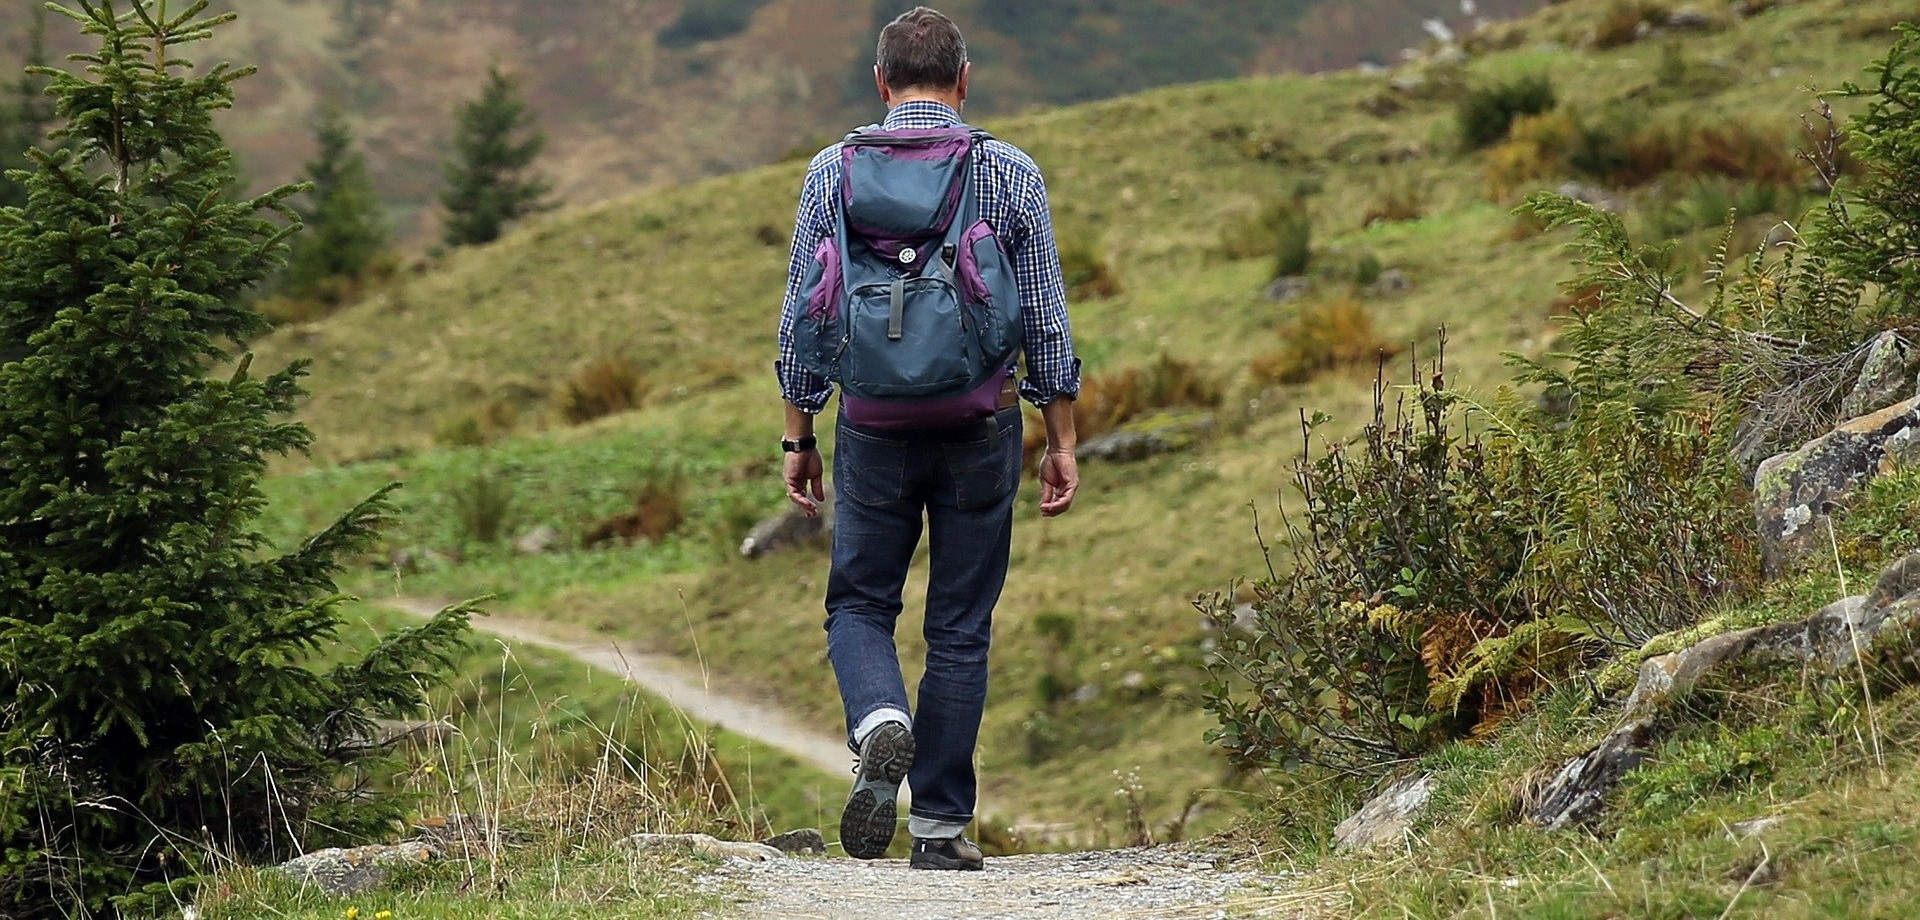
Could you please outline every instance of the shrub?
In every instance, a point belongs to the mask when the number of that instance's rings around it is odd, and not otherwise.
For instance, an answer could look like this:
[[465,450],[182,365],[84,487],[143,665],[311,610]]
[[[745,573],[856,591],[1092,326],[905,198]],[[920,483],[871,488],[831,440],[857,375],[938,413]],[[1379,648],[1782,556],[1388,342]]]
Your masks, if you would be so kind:
[[631,509],[609,518],[589,529],[582,539],[582,545],[589,547],[599,546],[616,541],[629,545],[643,539],[653,543],[659,543],[679,528],[687,517],[686,505],[687,487],[684,477],[676,475],[651,476],[629,491],[633,502]]
[[1070,299],[1078,301],[1109,298],[1120,293],[1122,289],[1119,279],[1109,263],[1090,240],[1080,234],[1065,234],[1058,245],[1063,279]]
[[1269,257],[1275,259],[1274,278],[1304,275],[1312,259],[1312,227],[1303,190],[1296,190],[1291,197],[1269,201],[1251,214],[1229,222],[1222,233],[1221,250],[1228,258],[1237,259]]
[[459,538],[462,544],[496,545],[505,538],[513,525],[517,509],[517,485],[509,475],[497,470],[483,470],[452,484],[446,496],[453,512]]
[[664,47],[679,48],[730,37],[740,33],[750,24],[753,14],[766,4],[767,0],[700,0],[684,4],[678,16],[658,34],[657,42]]
[[[1291,567],[1256,584],[1251,629],[1238,628],[1230,597],[1212,597],[1201,604],[1222,635],[1213,679],[1204,691],[1205,704],[1223,723],[1208,736],[1244,765],[1312,766],[1355,774],[1416,754],[1457,729],[1429,703],[1436,676],[1423,660],[1430,626],[1436,664],[1457,657],[1473,630],[1454,635],[1454,626],[1501,620],[1494,592],[1518,568],[1525,549],[1506,527],[1486,526],[1503,498],[1478,441],[1457,445],[1452,432],[1452,396],[1423,388],[1414,414],[1400,410],[1388,421],[1384,384],[1375,384],[1375,416],[1351,451],[1336,447],[1317,460],[1296,460],[1294,481],[1307,503],[1302,522],[1290,525]],[[1302,426],[1308,439],[1328,419],[1318,417]]]
[[1543,76],[1531,76],[1470,91],[1457,105],[1456,119],[1464,147],[1469,150],[1478,150],[1506,138],[1513,123],[1519,117],[1539,114],[1552,110],[1558,102],[1551,81]]
[[1370,310],[1357,298],[1345,296],[1309,304],[1278,332],[1284,344],[1280,349],[1256,360],[1251,369],[1256,380],[1269,383],[1291,384],[1302,383],[1323,372],[1337,368],[1372,364],[1398,353],[1399,348],[1383,340],[1373,328]]
[[1378,281],[1384,272],[1384,266],[1376,254],[1370,252],[1364,252],[1356,262],[1353,275],[1354,284],[1364,287],[1371,285]]
[[472,447],[483,446],[512,433],[518,425],[519,415],[517,408],[509,400],[495,399],[478,411],[467,411],[456,414],[443,423],[434,436],[435,443],[449,447]]
[[562,417],[571,424],[579,424],[609,415],[630,410],[636,407],[647,391],[644,373],[634,361],[623,358],[603,358],[585,367],[565,384],[558,399],[558,408]]
[[[1460,732],[1491,730],[1548,683],[1586,661],[1692,623],[1715,601],[1753,585],[1758,570],[1740,476],[1727,457],[1728,438],[1677,394],[1653,387],[1621,350],[1635,346],[1618,325],[1601,332],[1591,322],[1619,322],[1618,311],[1576,318],[1566,335],[1573,371],[1522,364],[1517,382],[1546,387],[1560,411],[1545,411],[1511,393],[1493,407],[1475,407],[1446,390],[1439,370],[1389,417],[1384,381],[1376,382],[1374,414],[1358,441],[1297,462],[1295,480],[1306,507],[1291,532],[1291,567],[1257,585],[1252,631],[1234,633],[1230,601],[1215,599],[1204,606],[1225,634],[1207,704],[1223,721],[1214,738],[1245,763],[1310,764],[1351,773],[1377,768]],[[1463,434],[1471,417],[1489,414],[1481,434]],[[1306,426],[1309,440],[1324,417]]]
[[1581,126],[1573,114],[1563,111],[1518,117],[1513,123],[1506,141],[1495,146],[1484,155],[1484,168],[1492,195],[1497,199],[1505,199],[1519,191],[1523,186],[1566,172],[1568,159],[1580,134]]
[[1634,43],[1643,35],[1643,26],[1664,22],[1667,14],[1660,5],[1642,0],[1614,0],[1595,27],[1591,42],[1592,46],[1599,49],[1610,49]]
[[1271,276],[1276,279],[1304,275],[1310,265],[1313,253],[1312,244],[1312,224],[1309,214],[1302,208],[1294,211],[1278,226],[1274,244],[1274,261]]
[[1424,189],[1417,178],[1406,178],[1393,181],[1379,199],[1362,217],[1362,226],[1371,226],[1376,223],[1418,220],[1423,216],[1426,208],[1426,197]]

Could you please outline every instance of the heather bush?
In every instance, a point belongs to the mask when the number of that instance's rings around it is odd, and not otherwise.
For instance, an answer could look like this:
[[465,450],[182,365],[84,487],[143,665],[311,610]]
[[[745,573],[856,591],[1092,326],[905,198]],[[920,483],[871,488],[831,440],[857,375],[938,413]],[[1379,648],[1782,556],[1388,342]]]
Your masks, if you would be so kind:
[[1250,369],[1255,380],[1264,383],[1294,384],[1306,382],[1321,373],[1342,367],[1371,366],[1398,353],[1399,347],[1383,339],[1374,328],[1371,311],[1364,303],[1352,296],[1341,296],[1312,302],[1302,308],[1299,314],[1279,329],[1282,348],[1256,359]]
[[1515,119],[1548,112],[1556,106],[1557,100],[1551,81],[1543,76],[1531,76],[1472,90],[1457,104],[1456,119],[1463,146],[1469,150],[1478,150],[1505,139]]
[[597,360],[584,367],[563,385],[557,397],[557,408],[562,418],[570,424],[579,424],[633,409],[646,394],[648,387],[643,370],[631,359],[610,357]]

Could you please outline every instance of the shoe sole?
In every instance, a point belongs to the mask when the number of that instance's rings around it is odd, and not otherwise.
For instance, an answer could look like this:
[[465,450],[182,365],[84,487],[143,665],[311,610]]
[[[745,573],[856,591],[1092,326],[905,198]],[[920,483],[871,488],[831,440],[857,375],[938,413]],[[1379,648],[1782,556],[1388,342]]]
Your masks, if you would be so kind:
[[944,856],[937,854],[915,854],[910,860],[910,869],[931,870],[978,871],[983,870],[983,862],[974,862]]
[[891,723],[877,729],[861,753],[860,771],[842,815],[840,833],[842,846],[851,857],[862,859],[875,859],[883,857],[891,844],[896,829],[898,789],[908,774],[915,752],[914,737],[904,728]]

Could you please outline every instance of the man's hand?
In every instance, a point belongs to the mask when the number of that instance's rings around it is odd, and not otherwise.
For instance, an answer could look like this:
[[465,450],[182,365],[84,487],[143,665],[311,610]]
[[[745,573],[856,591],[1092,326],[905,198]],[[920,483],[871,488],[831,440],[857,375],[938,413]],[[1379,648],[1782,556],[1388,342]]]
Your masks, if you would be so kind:
[[1039,477],[1041,484],[1041,512],[1044,517],[1056,517],[1070,511],[1079,483],[1076,458],[1073,450],[1060,450],[1049,447],[1045,452],[1039,466]]
[[810,517],[817,516],[820,502],[824,501],[823,477],[824,473],[822,456],[817,448],[804,451],[784,453],[783,476],[790,502]]

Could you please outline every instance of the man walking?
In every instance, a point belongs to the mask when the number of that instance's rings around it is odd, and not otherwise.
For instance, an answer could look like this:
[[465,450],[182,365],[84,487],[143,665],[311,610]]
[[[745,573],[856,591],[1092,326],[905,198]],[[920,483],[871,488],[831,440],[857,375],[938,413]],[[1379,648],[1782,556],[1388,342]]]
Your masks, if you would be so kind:
[[[972,760],[985,701],[992,614],[1008,568],[1013,506],[1022,460],[1020,396],[1040,408],[1048,437],[1039,472],[1043,516],[1067,513],[1079,487],[1071,404],[1080,387],[1046,190],[1035,162],[1014,146],[986,138],[965,159],[980,219],[991,227],[1014,270],[1026,371],[1017,388],[1008,376],[994,409],[982,422],[921,428],[857,423],[849,418],[845,393],[837,422],[833,471],[838,503],[826,597],[828,650],[844,704],[849,744],[858,754],[857,777],[841,820],[841,843],[851,856],[869,859],[884,856],[895,832],[897,794],[903,779],[911,789],[912,868],[980,870],[982,852],[962,834],[975,817],[977,783]],[[797,216],[776,369],[785,400],[784,479],[790,501],[811,516],[823,499],[823,462],[814,437],[814,417],[825,408],[833,386],[797,360],[794,329],[816,252],[842,222],[843,144],[834,144],[815,157],[807,172]],[[970,67],[959,27],[936,10],[918,6],[884,28],[879,37],[875,78],[887,114],[882,133],[955,129],[967,95]],[[924,624],[927,658],[915,709],[910,707],[894,641],[904,583],[925,523],[931,559]],[[898,338],[900,284],[894,283],[894,338]],[[914,249],[893,254],[904,265],[916,261]]]

